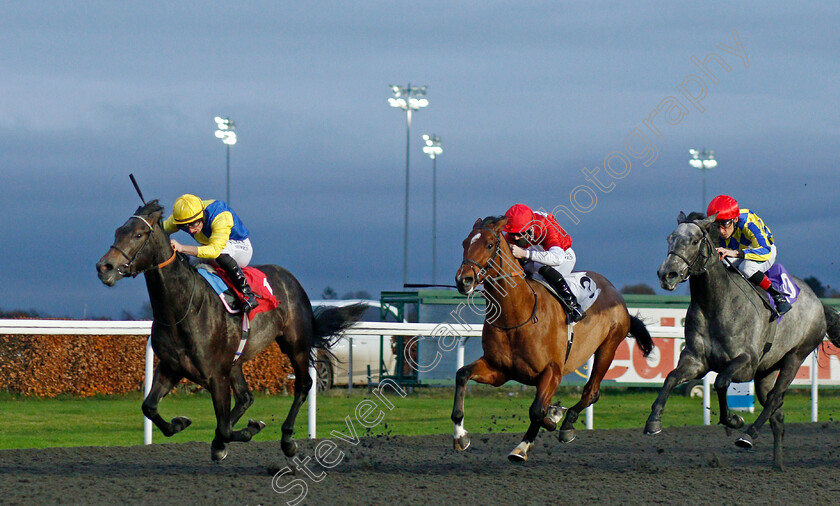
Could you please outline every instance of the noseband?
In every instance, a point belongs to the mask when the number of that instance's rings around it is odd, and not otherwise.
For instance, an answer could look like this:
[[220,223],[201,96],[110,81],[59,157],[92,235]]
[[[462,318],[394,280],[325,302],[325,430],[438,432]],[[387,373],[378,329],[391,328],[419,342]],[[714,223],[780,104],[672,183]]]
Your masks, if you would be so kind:
[[176,258],[176,252],[173,251],[173,255],[167,260],[159,264],[150,266],[145,269],[138,271],[134,269],[134,263],[136,258],[149,242],[153,227],[146,219],[139,215],[133,215],[128,219],[135,218],[139,219],[148,226],[150,231],[142,245],[137,250],[133,256],[129,256],[120,248],[114,244],[110,248],[115,250],[125,257],[129,261],[118,266],[116,270],[122,276],[136,277],[138,275],[154,269],[159,269],[168,265]]
[[[689,222],[701,229],[702,236],[702,242],[698,248],[696,254],[692,260],[687,259],[686,257],[672,249],[668,253],[666,256],[674,255],[680,259],[685,263],[687,268],[683,276],[683,281],[692,275],[697,275],[706,272],[706,263],[711,256],[714,249],[709,238],[708,233],[695,223]],[[704,254],[704,246],[708,248],[708,253]]]

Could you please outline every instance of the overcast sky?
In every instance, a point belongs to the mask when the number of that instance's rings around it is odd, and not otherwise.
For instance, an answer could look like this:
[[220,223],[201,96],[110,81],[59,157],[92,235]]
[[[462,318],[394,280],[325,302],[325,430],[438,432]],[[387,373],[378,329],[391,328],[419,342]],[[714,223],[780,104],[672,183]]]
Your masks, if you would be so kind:
[[760,214],[776,236],[780,259],[796,276],[816,276],[825,284],[840,288],[837,161],[840,4],[835,1],[688,2],[384,2],[120,2],[83,0],[75,2],[4,2],[0,24],[0,200],[4,214],[0,250],[0,310],[31,309],[54,316],[120,316],[123,310],[138,313],[148,298],[142,279],[127,279],[108,289],[96,279],[95,264],[112,243],[114,231],[140,204],[127,175],[134,172],[147,199],[158,198],[169,212],[176,197],[187,192],[206,198],[225,198],[225,147],[214,136],[214,115],[228,116],[236,122],[239,142],[231,148],[231,204],[251,230],[255,263],[279,263],[295,274],[314,299],[329,285],[337,292],[399,290],[402,286],[406,113],[388,106],[389,84],[428,85],[428,107],[414,114],[411,136],[409,283],[431,283],[432,161],[420,151],[422,133],[438,133],[445,151],[437,161],[438,283],[451,283],[462,256],[461,244],[476,218],[500,214],[517,201],[554,212],[573,238],[579,268],[602,272],[618,287],[639,282],[658,287],[655,271],[667,252],[665,240],[680,211],[702,210],[702,172],[689,166],[689,148],[715,148],[720,166],[707,173],[706,200],[726,192]]

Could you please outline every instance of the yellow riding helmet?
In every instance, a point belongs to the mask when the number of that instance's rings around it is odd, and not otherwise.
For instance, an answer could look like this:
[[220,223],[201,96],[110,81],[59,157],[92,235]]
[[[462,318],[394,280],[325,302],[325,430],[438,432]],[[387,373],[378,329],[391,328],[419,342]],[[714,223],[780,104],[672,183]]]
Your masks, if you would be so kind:
[[197,196],[190,194],[185,194],[177,198],[173,206],[173,216],[175,225],[179,225],[191,223],[202,218],[205,207],[202,200]]

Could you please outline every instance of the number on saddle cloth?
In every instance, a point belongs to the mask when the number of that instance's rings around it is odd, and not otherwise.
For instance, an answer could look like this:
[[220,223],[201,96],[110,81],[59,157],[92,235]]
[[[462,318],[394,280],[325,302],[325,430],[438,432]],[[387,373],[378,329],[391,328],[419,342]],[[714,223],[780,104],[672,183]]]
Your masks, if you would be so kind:
[[587,272],[574,272],[564,277],[572,292],[580,305],[582,310],[586,311],[594,304],[601,292],[601,288],[597,286],[594,280],[585,273]]
[[[772,284],[776,287],[785,295],[789,302],[793,305],[799,296],[800,290],[793,278],[787,271],[783,265],[777,261],[766,273]],[[775,304],[769,294],[765,294],[768,300],[775,309]]]
[[[196,269],[208,282],[223,302],[229,313],[239,313],[238,304],[239,298],[234,286],[227,274],[223,269],[204,264],[199,264]],[[258,300],[259,305],[248,313],[251,320],[256,314],[276,308],[279,304],[272,290],[265,273],[253,267],[245,267],[241,269]]]

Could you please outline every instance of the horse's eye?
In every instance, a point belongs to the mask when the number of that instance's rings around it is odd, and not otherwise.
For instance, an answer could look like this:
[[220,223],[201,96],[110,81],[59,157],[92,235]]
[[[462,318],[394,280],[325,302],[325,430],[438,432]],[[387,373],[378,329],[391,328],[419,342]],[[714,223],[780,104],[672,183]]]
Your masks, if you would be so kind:
[[488,242],[486,245],[486,248],[489,250],[493,249],[494,245],[492,242]]
[[136,239],[138,239],[142,238],[142,234],[141,233],[137,233],[135,236]]
[[693,243],[694,245],[698,245],[700,243],[700,239],[697,239],[693,241]]

